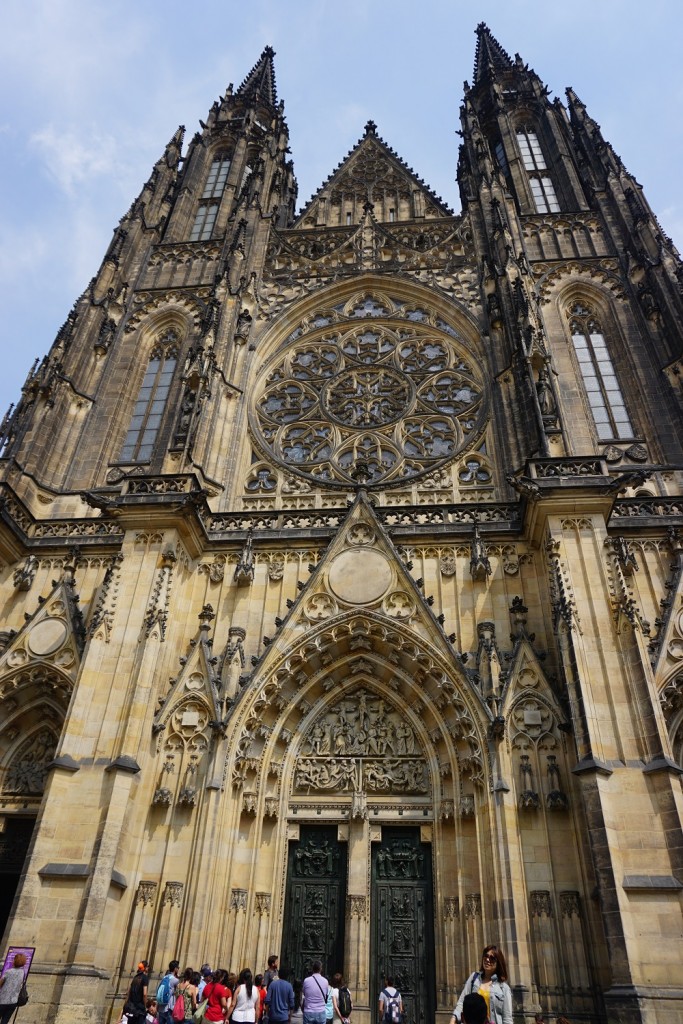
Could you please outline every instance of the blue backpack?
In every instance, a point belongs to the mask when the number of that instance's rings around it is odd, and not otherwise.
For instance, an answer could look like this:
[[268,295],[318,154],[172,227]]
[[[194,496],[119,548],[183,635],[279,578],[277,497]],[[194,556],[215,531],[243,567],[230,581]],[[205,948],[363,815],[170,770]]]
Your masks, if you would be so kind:
[[157,1004],[166,1006],[170,1000],[171,990],[170,980],[171,974],[166,974],[162,979],[157,989],[156,996]]

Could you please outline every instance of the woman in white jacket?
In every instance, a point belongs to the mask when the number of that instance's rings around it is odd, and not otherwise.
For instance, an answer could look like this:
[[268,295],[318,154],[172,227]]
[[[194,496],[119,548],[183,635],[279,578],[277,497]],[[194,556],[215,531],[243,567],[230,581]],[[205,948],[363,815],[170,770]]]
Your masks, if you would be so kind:
[[488,1012],[488,1020],[493,1024],[512,1024],[512,994],[507,979],[507,968],[504,955],[497,945],[487,945],[483,950],[480,968],[469,977],[461,993],[451,1018],[456,1024],[460,1024],[462,1008],[465,996],[471,993],[479,993],[486,1001]]

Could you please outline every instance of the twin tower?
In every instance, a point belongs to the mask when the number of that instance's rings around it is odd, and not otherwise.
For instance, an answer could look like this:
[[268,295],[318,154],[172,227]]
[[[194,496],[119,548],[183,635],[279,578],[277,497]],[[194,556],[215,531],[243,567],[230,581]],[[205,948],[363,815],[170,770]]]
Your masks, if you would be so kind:
[[518,1022],[542,1013],[597,1024],[668,1024],[683,1012],[681,961],[683,710],[683,265],[636,182],[571,88],[565,105],[480,24],[472,85],[465,86],[457,177],[463,211],[456,215],[368,124],[357,144],[299,213],[287,128],[268,47],[238,89],[229,88],[186,147],[180,127],[117,228],[104,260],[2,424],[0,544],[0,867],[6,944],[35,947],[30,988],[34,1019],[59,1024],[103,1024],[120,1017],[120,998],[140,957],[150,960],[153,986],[168,961],[260,970],[273,950],[291,975],[301,977],[315,958],[349,980],[356,1024],[371,1024],[384,975],[397,979],[411,1024],[445,1022],[485,943],[499,943],[507,956]]

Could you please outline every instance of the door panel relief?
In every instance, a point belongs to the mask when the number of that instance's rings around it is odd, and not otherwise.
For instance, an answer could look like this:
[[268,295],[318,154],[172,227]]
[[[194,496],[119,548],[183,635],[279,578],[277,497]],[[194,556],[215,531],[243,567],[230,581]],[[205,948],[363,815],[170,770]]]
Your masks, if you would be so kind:
[[338,842],[336,827],[301,826],[299,841],[290,841],[281,962],[288,974],[303,979],[310,971],[312,961],[319,959],[327,976],[344,968],[344,916],[347,868],[347,845]]
[[434,969],[434,929],[432,895],[431,846],[420,842],[419,829],[383,828],[381,844],[374,844],[372,852],[372,973],[371,1006],[385,985],[385,977],[391,976],[403,997],[406,1024],[427,1024],[433,1020],[435,984]]

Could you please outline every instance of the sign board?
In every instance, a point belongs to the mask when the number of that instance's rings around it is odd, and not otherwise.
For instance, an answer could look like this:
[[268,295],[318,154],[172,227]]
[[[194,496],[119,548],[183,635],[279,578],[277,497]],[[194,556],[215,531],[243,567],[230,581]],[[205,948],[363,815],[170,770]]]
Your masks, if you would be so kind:
[[3,977],[8,970],[13,967],[15,955],[22,954],[26,957],[26,962],[23,968],[24,974],[24,982],[27,979],[35,952],[35,947],[26,947],[10,946],[4,960],[3,966],[0,972],[0,977]]

